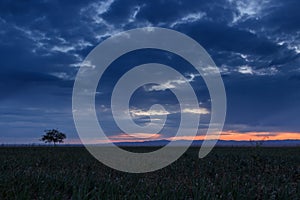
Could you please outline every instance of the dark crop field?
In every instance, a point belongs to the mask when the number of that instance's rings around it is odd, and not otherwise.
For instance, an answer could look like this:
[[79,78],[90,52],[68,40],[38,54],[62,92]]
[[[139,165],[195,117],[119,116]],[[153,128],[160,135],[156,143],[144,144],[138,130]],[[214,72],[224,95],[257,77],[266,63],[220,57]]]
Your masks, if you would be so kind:
[[141,174],[130,174],[121,172],[108,168],[96,160],[83,147],[0,147],[0,199],[296,199],[300,199],[300,148],[215,148],[208,156],[201,160],[197,158],[199,148],[191,148],[178,160],[171,165],[156,172]]

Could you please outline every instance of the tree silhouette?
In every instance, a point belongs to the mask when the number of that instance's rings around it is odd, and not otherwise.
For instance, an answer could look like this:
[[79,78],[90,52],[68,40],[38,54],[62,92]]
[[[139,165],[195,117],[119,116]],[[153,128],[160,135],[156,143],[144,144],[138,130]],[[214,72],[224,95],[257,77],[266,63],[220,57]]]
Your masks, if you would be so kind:
[[42,135],[41,141],[44,141],[46,143],[52,143],[53,141],[54,147],[56,143],[61,143],[65,142],[62,140],[66,139],[66,135],[63,133],[55,129],[51,129],[53,130],[45,130],[45,135]]

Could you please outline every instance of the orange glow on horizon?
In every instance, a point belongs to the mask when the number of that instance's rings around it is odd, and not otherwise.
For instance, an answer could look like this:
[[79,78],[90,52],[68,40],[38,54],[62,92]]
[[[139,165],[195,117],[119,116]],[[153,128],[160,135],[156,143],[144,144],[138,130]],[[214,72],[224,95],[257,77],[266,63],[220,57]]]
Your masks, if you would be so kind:
[[[298,132],[249,132],[241,133],[232,131],[228,131],[226,132],[222,132],[219,138],[219,140],[234,140],[238,141],[247,140],[286,140],[290,139],[293,140],[300,140],[300,133]],[[174,138],[170,138],[168,139],[183,140],[203,140],[205,139],[205,135],[195,136],[197,137],[187,136],[183,136]],[[209,139],[217,139],[216,136],[217,135],[213,135],[208,138]]]
[[[240,141],[261,140],[300,140],[300,132],[247,132],[243,133],[231,131],[227,131],[221,133],[219,140],[233,140]],[[163,136],[158,134],[142,133],[136,133],[136,137],[131,136],[123,133],[108,137],[108,140],[95,139],[91,139],[87,144],[101,144],[113,142],[140,142],[152,140],[164,140],[162,139],[171,140],[205,140],[205,135],[195,136],[196,137],[188,136],[182,136],[174,138],[175,137],[165,138],[160,136]],[[82,142],[78,139],[73,139],[66,142],[69,144],[79,144]],[[216,135],[212,135],[207,139],[217,139]],[[141,136],[140,138],[137,136]]]

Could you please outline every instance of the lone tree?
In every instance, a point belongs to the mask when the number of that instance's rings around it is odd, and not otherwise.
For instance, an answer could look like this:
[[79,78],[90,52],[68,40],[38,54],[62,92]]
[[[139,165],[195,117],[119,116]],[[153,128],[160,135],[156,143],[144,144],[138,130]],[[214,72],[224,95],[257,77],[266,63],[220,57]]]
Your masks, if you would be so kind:
[[52,143],[53,141],[54,147],[56,143],[61,143],[65,142],[62,140],[66,139],[66,135],[63,133],[55,129],[51,129],[53,130],[45,130],[45,135],[42,135],[41,141],[44,141],[46,143]]

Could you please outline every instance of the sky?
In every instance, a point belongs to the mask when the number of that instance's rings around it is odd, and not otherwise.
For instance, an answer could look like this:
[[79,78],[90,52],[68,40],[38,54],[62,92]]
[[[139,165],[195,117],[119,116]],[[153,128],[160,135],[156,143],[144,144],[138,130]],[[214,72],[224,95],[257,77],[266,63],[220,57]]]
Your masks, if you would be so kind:
[[[80,143],[75,127],[72,115],[72,91],[75,78],[81,64],[90,51],[107,38],[122,31],[149,26],[168,28],[181,32],[194,39],[205,48],[220,70],[224,83],[227,99],[227,115],[221,139],[247,140],[254,139],[300,139],[300,19],[300,1],[296,0],[281,1],[277,0],[259,0],[179,1],[155,0],[151,1],[119,0],[100,1],[96,0],[81,1],[77,0],[71,1],[46,0],[40,1],[2,0],[0,4],[0,53],[1,57],[0,68],[0,143],[38,143],[44,130],[56,128],[67,134],[66,143]],[[187,112],[191,114],[201,114],[197,139],[202,139],[209,124],[211,107],[209,94],[201,77],[196,75],[189,63],[172,53],[150,49],[145,49],[129,53],[115,60],[99,82],[96,97],[96,107],[98,119],[106,134],[114,141],[129,141],[133,140],[118,128],[111,114],[110,97],[114,85],[125,72],[137,65],[152,62],[162,63],[173,67],[185,75],[196,92],[201,109]],[[177,130],[180,117],[178,102],[171,91],[163,87],[177,87],[180,83],[179,79],[166,82],[166,86],[149,85],[138,89],[130,99],[131,114],[136,123],[141,125],[149,123],[149,116],[168,115],[164,129],[151,139],[171,139]],[[166,112],[147,112],[153,103],[159,103],[165,106]],[[145,136],[151,133],[138,133]],[[191,139],[185,136],[180,139]]]

